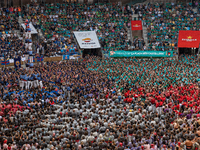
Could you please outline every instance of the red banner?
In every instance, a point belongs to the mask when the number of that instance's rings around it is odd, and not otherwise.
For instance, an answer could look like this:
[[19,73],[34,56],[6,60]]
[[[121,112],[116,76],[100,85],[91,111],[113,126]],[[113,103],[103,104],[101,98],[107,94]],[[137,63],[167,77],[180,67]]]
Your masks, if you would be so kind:
[[132,30],[142,30],[142,21],[140,20],[136,20],[138,21],[131,21]]
[[179,31],[178,47],[181,48],[197,48],[199,47],[200,39],[200,31]]

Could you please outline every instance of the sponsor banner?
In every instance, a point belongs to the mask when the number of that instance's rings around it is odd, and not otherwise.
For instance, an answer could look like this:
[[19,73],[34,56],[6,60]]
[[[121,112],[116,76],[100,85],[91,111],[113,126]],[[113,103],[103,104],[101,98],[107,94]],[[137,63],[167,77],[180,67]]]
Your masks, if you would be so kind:
[[171,51],[161,51],[163,52],[157,51],[110,51],[109,53],[109,57],[173,57],[173,52]]
[[136,20],[138,21],[131,21],[131,24],[132,30],[142,30],[142,21],[140,20]]
[[181,48],[198,48],[200,43],[200,31],[190,31],[186,30],[188,31],[181,31],[183,30],[179,31],[178,47]]
[[81,49],[89,49],[98,48],[102,47],[100,45],[95,31],[75,31],[74,34]]

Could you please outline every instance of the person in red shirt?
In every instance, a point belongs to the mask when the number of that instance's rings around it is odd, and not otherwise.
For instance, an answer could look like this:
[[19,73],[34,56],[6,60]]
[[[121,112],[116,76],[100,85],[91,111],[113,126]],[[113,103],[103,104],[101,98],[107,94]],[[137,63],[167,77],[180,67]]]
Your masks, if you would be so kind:
[[131,103],[133,100],[130,96],[127,100],[128,103]]
[[180,105],[178,105],[180,104],[176,105],[177,110],[181,109],[180,108]]
[[158,103],[160,102],[155,102],[156,106],[156,108],[158,108],[160,104]]
[[159,101],[157,102],[156,103],[156,110],[158,114],[161,114],[162,112],[162,108],[163,102],[161,101],[162,102]]
[[190,102],[189,107],[192,108],[193,108],[193,104],[194,103]]
[[11,150],[11,144],[9,142],[7,150]]
[[152,104],[155,104],[155,98],[152,98],[151,101]]
[[159,101],[161,102],[159,103],[161,108],[163,105],[163,101]]

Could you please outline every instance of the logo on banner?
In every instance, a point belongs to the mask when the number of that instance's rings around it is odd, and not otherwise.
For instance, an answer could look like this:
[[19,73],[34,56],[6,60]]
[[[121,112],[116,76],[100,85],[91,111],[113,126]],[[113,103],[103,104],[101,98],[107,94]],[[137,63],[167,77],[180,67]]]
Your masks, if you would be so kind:
[[114,50],[113,52],[112,50],[110,53],[111,56],[115,54]]
[[82,41],[86,42],[90,42],[92,40],[89,38],[84,38],[86,39],[82,39]]
[[187,39],[182,38],[182,41],[192,42],[193,41],[197,41],[197,39],[193,39],[192,36],[188,36]]
[[171,53],[170,52],[166,52],[166,55],[171,56]]
[[74,34],[81,49],[82,48],[97,48],[101,47],[99,42],[98,39],[98,38],[95,31],[79,31],[81,32],[75,31]]
[[15,66],[17,66],[21,65],[20,64],[19,60],[18,62],[17,60],[15,64],[17,65]]
[[141,25],[136,24],[134,25],[132,26],[134,27],[141,27]]

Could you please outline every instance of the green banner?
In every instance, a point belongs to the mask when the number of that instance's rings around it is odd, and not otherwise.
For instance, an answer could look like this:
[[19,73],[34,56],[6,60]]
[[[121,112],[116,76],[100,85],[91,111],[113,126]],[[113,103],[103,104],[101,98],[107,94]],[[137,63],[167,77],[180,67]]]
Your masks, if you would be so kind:
[[173,51],[110,51],[109,53],[109,57],[173,57]]

